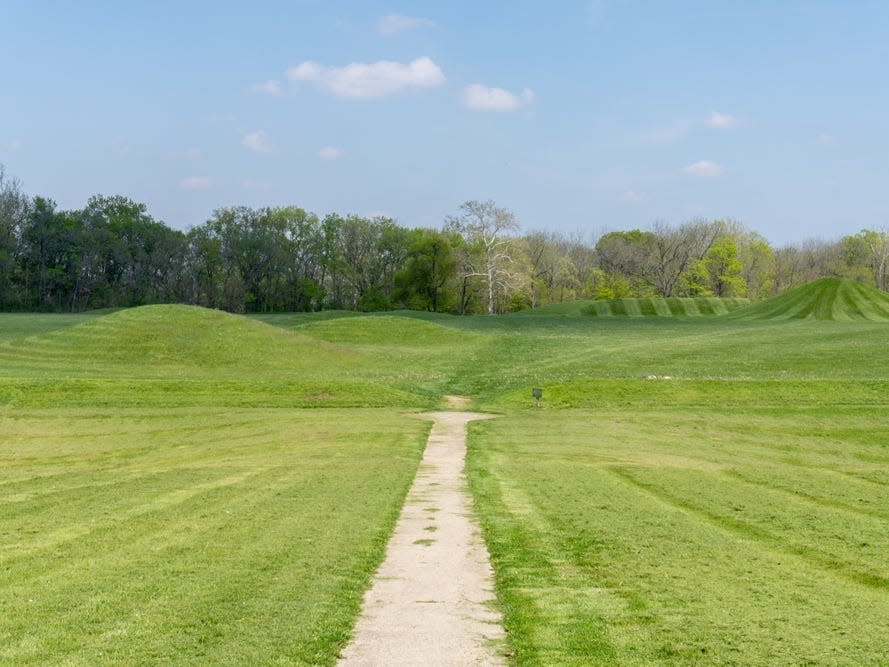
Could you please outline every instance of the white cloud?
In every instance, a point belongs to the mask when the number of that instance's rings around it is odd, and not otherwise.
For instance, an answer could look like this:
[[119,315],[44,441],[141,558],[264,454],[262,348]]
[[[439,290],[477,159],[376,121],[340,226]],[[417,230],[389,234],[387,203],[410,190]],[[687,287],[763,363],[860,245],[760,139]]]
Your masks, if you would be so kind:
[[682,173],[687,175],[704,178],[714,178],[723,174],[725,170],[723,166],[709,160],[702,160],[686,166],[681,169]]
[[288,69],[286,73],[288,80],[295,82],[306,81],[330,92],[339,98],[366,99],[378,98],[408,90],[413,90],[441,85],[445,80],[442,70],[430,59],[424,56],[416,59],[407,64],[390,61],[380,61],[373,63],[352,63],[343,67],[330,67],[307,61]]
[[258,130],[244,135],[241,142],[244,147],[252,151],[260,153],[272,153],[277,149],[276,145],[271,141],[266,132],[262,130]]
[[24,142],[20,139],[14,139],[7,144],[7,149],[14,152],[22,150],[24,147]]
[[717,111],[712,111],[709,116],[705,121],[705,125],[711,128],[720,129],[728,129],[738,127],[741,125],[741,121],[736,117],[728,114],[724,114]]
[[397,14],[390,14],[380,19],[377,24],[377,29],[378,33],[384,36],[390,36],[396,33],[424,27],[431,27],[435,25],[435,22],[427,18],[406,16]]
[[264,82],[254,84],[249,88],[250,92],[255,93],[265,94],[273,96],[278,96],[282,93],[280,80],[269,80]]
[[319,151],[318,155],[322,160],[329,161],[333,161],[337,159],[343,155],[344,151],[339,148],[331,146],[326,146]]
[[208,189],[212,187],[213,183],[213,179],[209,177],[197,176],[193,176],[182,179],[179,184],[181,189],[191,191]]
[[620,201],[626,203],[642,203],[648,201],[648,196],[644,193],[637,192],[632,190],[627,190],[619,197]]
[[832,147],[837,144],[837,140],[835,136],[828,133],[822,133],[818,135],[817,140],[818,145],[825,147]]
[[533,91],[526,88],[518,95],[504,89],[495,87],[487,87],[481,84],[472,84],[464,88],[462,96],[463,103],[466,108],[477,111],[510,112],[531,104],[535,98]]

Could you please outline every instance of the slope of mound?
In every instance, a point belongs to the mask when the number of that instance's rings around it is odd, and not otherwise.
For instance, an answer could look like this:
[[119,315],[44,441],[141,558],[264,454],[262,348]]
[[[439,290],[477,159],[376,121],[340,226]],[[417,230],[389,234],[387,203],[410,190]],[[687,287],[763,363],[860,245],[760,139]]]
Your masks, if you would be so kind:
[[472,338],[477,334],[459,331],[426,319],[393,315],[362,314],[354,317],[323,320],[302,326],[299,330],[309,336],[333,343],[342,343],[352,345],[377,345],[407,347],[447,346],[455,342],[455,337]]
[[198,307],[178,305],[154,305],[120,311],[64,329],[17,340],[0,347],[0,368],[41,372],[56,370],[68,373],[83,371],[142,377],[193,375],[200,372],[223,373],[234,371],[240,374],[260,372],[277,376],[334,360],[350,353],[319,342],[303,335],[223,312]]
[[583,314],[600,317],[695,317],[721,315],[732,312],[749,304],[749,300],[744,298],[701,297],[688,298],[674,297],[649,297],[645,298],[621,298],[592,301]]
[[190,407],[194,406],[261,407],[426,407],[430,402],[428,391],[401,380],[391,366],[379,357],[240,316],[192,306],[156,305],[120,311],[72,327],[0,344],[0,404],[27,407]]
[[840,321],[867,320],[872,321],[889,321],[889,295],[875,288],[850,279],[834,278],[822,278],[789,290],[783,293],[733,313],[731,317],[739,319],[772,319],[779,320],[806,319]]
[[580,316],[586,314],[586,311],[596,302],[592,300],[573,300],[564,302],[549,304],[531,309],[526,309],[510,314],[510,316],[518,317],[529,316]]
[[80,313],[15,313],[5,312],[0,315],[0,342],[14,341],[14,340],[67,328],[109,314],[111,310],[96,310]]
[[323,310],[325,311],[304,312],[251,313],[247,315],[248,318],[278,327],[288,329],[296,329],[311,324],[331,319],[350,318],[359,315],[355,311],[339,310]]

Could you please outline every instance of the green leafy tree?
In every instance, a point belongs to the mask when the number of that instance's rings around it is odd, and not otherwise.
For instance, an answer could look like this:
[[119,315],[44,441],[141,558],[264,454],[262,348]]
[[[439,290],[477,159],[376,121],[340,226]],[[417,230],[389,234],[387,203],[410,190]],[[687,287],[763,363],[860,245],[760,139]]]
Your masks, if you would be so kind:
[[396,276],[397,294],[402,305],[414,309],[427,310],[435,312],[448,309],[452,299],[447,287],[455,278],[457,265],[449,234],[433,230],[418,230],[419,236],[408,249],[404,267]]
[[22,233],[23,249],[23,271],[26,281],[32,288],[30,305],[42,310],[72,309],[76,293],[76,288],[82,254],[82,231],[78,220],[62,211],[57,211],[55,202],[46,198],[36,197]]
[[290,311],[308,311],[320,308],[324,297],[323,280],[321,273],[321,258],[322,238],[320,222],[317,216],[295,206],[272,208],[269,213],[274,221],[274,226],[283,230],[285,247],[285,261],[282,279],[284,290],[281,300],[283,308]]
[[729,236],[725,236],[713,242],[701,261],[708,277],[709,286],[713,295],[720,297],[735,297],[746,296],[746,283],[743,276],[743,267],[739,259],[737,246],[733,238]]
[[182,231],[172,229],[148,215],[146,205],[118,195],[110,196],[97,195],[90,198],[85,209],[71,213],[81,221],[83,229],[83,259],[78,280],[78,291],[87,306],[126,306],[182,300],[186,295],[187,237]]
[[744,280],[747,286],[747,296],[754,300],[765,298],[774,293],[776,263],[774,250],[764,238],[757,234],[752,232],[745,235],[738,248],[738,257],[743,267],[742,272]]
[[635,229],[636,230],[611,232],[600,237],[595,247],[599,268],[605,273],[605,278],[597,281],[596,294],[612,296],[599,296],[595,298],[612,298],[624,296],[648,296],[656,280],[656,260],[658,240],[654,233]]
[[369,311],[390,309],[396,274],[403,267],[412,239],[411,232],[395,224],[392,219],[381,217],[370,219],[354,215],[339,219],[338,230],[340,271],[348,288],[347,303],[350,308]]
[[882,290],[887,290],[887,272],[889,272],[889,232],[882,230],[863,229],[857,234],[844,237],[840,242],[845,263],[845,276],[870,283]]

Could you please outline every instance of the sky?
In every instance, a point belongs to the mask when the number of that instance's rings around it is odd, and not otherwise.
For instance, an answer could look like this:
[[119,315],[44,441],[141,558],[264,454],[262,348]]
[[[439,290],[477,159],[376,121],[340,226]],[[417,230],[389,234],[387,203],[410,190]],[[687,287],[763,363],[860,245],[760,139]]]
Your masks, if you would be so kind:
[[319,214],[389,215],[405,226],[438,227],[464,200],[491,200],[513,211],[524,231],[552,230],[593,240],[606,231],[650,227],[656,220],[676,225],[697,218],[738,220],[777,246],[817,237],[829,241],[865,228],[889,228],[889,3],[881,1],[637,1],[621,0],[392,2],[331,0],[227,1],[0,0],[0,162],[29,194],[50,197],[62,208],[81,208],[92,194],[121,194],[146,204],[152,217],[180,230],[201,224],[219,207],[296,205]]

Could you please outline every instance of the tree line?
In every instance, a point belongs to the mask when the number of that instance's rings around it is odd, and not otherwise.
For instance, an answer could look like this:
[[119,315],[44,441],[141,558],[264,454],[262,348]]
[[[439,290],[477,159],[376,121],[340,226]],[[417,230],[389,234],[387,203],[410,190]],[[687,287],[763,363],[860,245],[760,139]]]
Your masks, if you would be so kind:
[[150,217],[146,205],[121,196],[93,196],[81,210],[60,210],[50,198],[25,195],[18,181],[7,176],[0,164],[0,311],[70,311],[160,303],[186,303],[238,312],[411,309],[457,313],[500,313],[580,298],[592,299],[631,296],[744,296],[757,300],[822,276],[847,276],[886,290],[889,232],[867,229],[834,241],[813,240],[774,249],[763,237],[733,220],[695,220],[676,226],[656,222],[649,230],[610,231],[594,241],[547,230],[521,234],[514,213],[489,201],[466,201],[438,229],[405,227],[390,218],[332,214],[321,217],[296,206],[219,208],[202,224],[182,232]]

